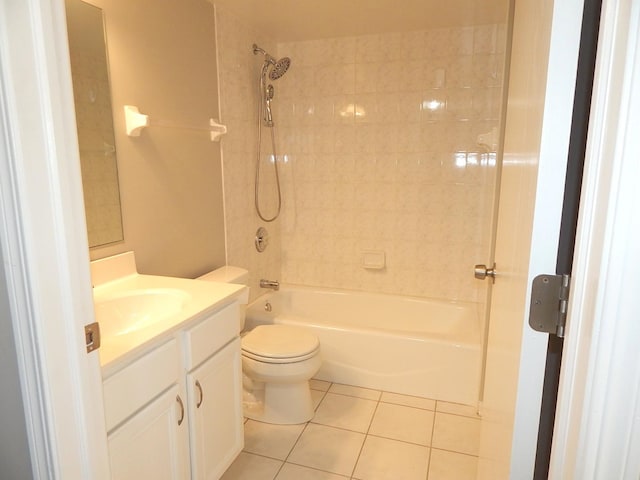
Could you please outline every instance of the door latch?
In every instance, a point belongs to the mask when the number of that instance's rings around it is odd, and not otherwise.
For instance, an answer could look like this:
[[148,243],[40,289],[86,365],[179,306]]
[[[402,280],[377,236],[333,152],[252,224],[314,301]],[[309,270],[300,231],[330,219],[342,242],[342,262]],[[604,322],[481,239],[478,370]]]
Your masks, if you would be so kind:
[[100,346],[100,329],[98,321],[84,326],[85,334],[85,339],[87,354],[99,348]]

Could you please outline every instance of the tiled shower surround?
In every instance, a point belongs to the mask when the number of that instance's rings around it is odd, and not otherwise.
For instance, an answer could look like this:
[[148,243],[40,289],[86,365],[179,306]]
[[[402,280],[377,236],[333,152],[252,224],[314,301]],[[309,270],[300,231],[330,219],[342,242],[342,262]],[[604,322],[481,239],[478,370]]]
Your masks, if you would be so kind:
[[[499,128],[506,38],[504,25],[480,26],[284,43],[277,45],[277,55],[291,57],[291,67],[284,77],[274,82],[277,129],[284,198],[283,212],[278,225],[268,227],[281,242],[281,252],[271,252],[274,271],[279,261],[281,282],[465,301],[484,301],[485,284],[473,279],[473,264],[488,262],[496,171],[494,145],[478,145],[477,136]],[[250,154],[255,136],[258,67],[262,60],[251,55],[250,46],[256,39],[240,39],[243,29],[224,26],[226,15],[217,15],[223,116],[230,125],[231,109],[251,109],[242,139],[226,139],[223,145],[229,260],[253,268],[251,238],[235,238],[238,231],[251,233],[260,223],[252,212],[254,155]],[[224,49],[232,43],[226,36],[235,35],[236,48],[244,47],[243,58],[232,66],[236,76],[240,63],[251,85],[242,98],[228,98]],[[384,269],[363,269],[363,253],[369,251],[385,253]],[[241,157],[229,156],[241,146],[247,150]],[[242,201],[245,208],[241,219],[236,205]]]
[[[274,52],[277,46],[266,37],[250,30],[244,23],[223,9],[216,7],[216,43],[218,51],[218,63],[221,118],[228,128],[228,134],[223,137],[222,146],[227,263],[249,269],[251,301],[260,295],[259,278],[282,280],[281,275],[279,228],[279,220],[267,225],[259,221],[254,208],[254,179],[256,156],[257,109],[259,100],[258,81],[262,59],[252,54],[252,43],[256,43]],[[258,253],[254,246],[254,238],[257,228],[266,225],[269,232],[269,245],[263,253]],[[266,194],[265,205],[268,214],[273,214],[274,190],[267,186],[262,189]],[[269,180],[270,171],[266,164],[264,179]]]

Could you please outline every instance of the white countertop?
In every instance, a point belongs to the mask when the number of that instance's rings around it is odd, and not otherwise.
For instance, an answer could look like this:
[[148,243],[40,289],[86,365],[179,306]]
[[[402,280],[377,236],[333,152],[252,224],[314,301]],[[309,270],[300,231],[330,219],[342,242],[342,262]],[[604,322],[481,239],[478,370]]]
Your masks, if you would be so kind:
[[94,302],[100,302],[129,291],[172,288],[184,291],[189,295],[189,299],[179,313],[166,316],[152,326],[123,335],[101,336],[100,361],[104,377],[146,349],[151,342],[156,343],[160,342],[165,338],[170,338],[172,334],[192,320],[200,319],[205,315],[235,301],[248,303],[248,287],[241,285],[161,276],[143,275],[136,273],[97,285],[94,289]]

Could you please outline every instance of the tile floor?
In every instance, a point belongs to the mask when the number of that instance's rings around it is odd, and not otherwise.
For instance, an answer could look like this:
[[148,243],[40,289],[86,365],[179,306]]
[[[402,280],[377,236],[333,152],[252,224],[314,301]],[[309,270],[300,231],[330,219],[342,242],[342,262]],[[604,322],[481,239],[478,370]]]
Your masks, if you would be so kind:
[[476,478],[480,421],[473,407],[325,382],[312,379],[311,386],[317,413],[309,423],[301,425],[274,425],[247,420],[245,424],[245,448],[223,476],[222,480],[336,480],[347,479],[372,480],[463,480]]

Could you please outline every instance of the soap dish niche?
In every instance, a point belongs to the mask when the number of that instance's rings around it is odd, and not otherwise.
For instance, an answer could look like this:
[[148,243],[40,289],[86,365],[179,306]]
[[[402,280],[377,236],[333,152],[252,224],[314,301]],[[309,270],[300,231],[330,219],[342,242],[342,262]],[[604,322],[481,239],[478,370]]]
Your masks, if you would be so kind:
[[385,268],[386,264],[386,257],[384,251],[374,250],[362,250],[362,265],[364,269],[371,270],[381,270]]

